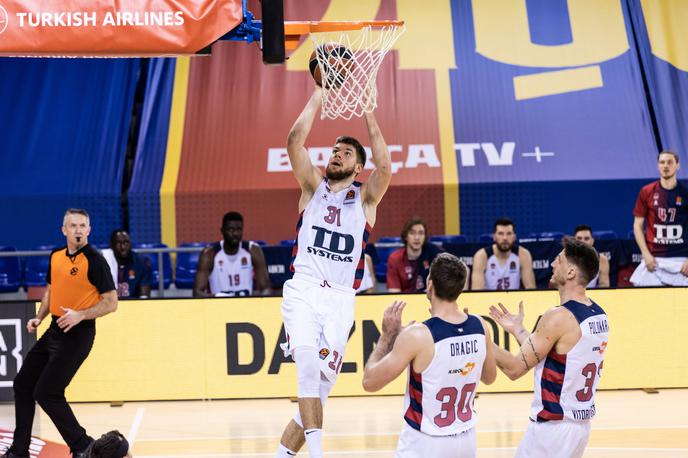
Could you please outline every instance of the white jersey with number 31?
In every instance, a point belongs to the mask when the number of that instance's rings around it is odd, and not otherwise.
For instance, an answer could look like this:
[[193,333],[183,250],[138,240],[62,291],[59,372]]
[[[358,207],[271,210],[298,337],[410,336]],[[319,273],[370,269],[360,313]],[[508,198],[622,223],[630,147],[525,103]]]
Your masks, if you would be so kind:
[[292,272],[304,275],[355,290],[359,287],[364,273],[365,249],[371,228],[366,222],[361,199],[361,183],[355,181],[348,187],[338,192],[334,192],[329,188],[327,179],[323,179],[302,213],[297,226],[297,237],[292,256]]

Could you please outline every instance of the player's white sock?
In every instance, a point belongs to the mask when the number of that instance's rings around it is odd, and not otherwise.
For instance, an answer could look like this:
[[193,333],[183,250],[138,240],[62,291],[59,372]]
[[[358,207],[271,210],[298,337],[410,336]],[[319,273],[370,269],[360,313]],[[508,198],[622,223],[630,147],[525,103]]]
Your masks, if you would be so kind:
[[275,456],[275,458],[290,458],[296,456],[296,452],[294,452],[289,449],[280,443],[277,452]]
[[323,458],[322,441],[322,429],[309,429],[304,431],[304,433],[309,452],[311,458]]

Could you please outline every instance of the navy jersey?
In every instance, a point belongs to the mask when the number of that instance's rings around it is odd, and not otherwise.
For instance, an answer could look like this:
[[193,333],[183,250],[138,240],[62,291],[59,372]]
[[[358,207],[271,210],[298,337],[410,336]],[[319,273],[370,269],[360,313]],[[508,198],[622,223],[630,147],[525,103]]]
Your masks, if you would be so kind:
[[141,286],[151,286],[153,278],[152,275],[152,268],[150,259],[146,256],[142,256],[132,251],[130,257],[126,260],[122,264],[118,263],[117,277],[117,289],[118,297],[122,298],[133,297],[139,297],[141,294]]

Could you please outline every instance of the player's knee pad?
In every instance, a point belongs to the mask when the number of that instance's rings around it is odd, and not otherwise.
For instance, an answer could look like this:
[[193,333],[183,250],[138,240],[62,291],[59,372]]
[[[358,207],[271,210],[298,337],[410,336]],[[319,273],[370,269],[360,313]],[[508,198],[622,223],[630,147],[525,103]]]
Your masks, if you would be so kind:
[[298,379],[298,398],[318,398],[320,387],[320,362],[318,354],[318,350],[314,347],[300,347],[292,350],[292,352],[297,369]]
[[[324,406],[333,387],[334,383],[321,374],[319,393],[321,401],[322,406]],[[299,426],[303,427],[303,425],[299,410],[297,407],[297,411],[293,419]]]

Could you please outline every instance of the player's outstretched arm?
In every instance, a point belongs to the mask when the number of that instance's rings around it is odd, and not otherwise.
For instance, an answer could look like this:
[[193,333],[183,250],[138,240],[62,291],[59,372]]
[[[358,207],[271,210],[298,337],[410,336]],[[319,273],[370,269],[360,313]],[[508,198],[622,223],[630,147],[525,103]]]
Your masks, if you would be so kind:
[[367,126],[372,153],[372,160],[375,166],[374,170],[371,174],[366,184],[365,195],[365,202],[368,204],[377,205],[381,200],[388,188],[392,178],[391,161],[391,156],[374,114],[372,113],[365,113],[365,121]]
[[322,179],[322,175],[319,169],[312,164],[307,150],[305,147],[305,142],[311,130],[313,122],[321,106],[322,92],[322,88],[316,86],[308,102],[290,130],[287,141],[287,148],[290,161],[293,172],[302,189],[313,193]]
[[498,303],[498,307],[494,306],[490,306],[489,312],[491,317],[506,331],[513,335],[521,345],[530,334],[523,326],[524,314],[524,306],[523,301],[519,301],[518,314],[512,314],[502,303]]
[[401,315],[406,303],[401,301],[396,301],[386,309],[383,315],[382,334],[373,352],[365,365],[362,384],[364,390],[371,392],[378,391],[399,376],[418,353],[418,336],[420,329],[410,325],[402,329],[401,324]]
[[496,363],[500,370],[512,380],[516,380],[527,373],[547,356],[564,332],[565,326],[564,317],[560,310],[552,309],[544,314],[538,323],[534,332],[524,339],[517,355],[514,355],[493,343],[493,348],[495,351]]

